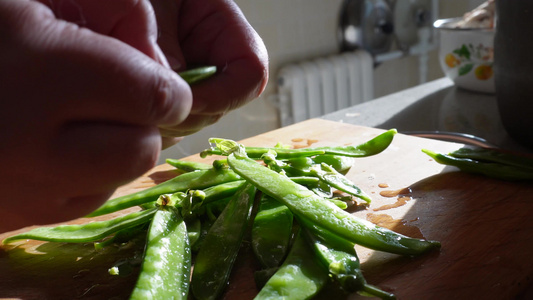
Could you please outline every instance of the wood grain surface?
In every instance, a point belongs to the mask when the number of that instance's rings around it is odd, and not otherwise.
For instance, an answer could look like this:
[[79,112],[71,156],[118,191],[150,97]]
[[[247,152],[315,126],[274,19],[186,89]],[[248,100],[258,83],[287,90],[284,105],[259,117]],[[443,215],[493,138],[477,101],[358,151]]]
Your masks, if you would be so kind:
[[[528,299],[533,272],[533,187],[531,183],[501,181],[459,172],[455,168],[439,165],[419,150],[423,148],[446,153],[464,145],[398,134],[390,147],[382,153],[372,157],[357,159],[348,176],[374,199],[370,205],[359,204],[349,208],[355,215],[406,235],[442,241],[442,249],[420,257],[402,257],[357,247],[367,281],[397,295],[398,299]],[[141,258],[144,245],[141,240],[124,246],[113,246],[97,252],[92,244],[71,244],[24,241],[0,247],[0,298],[23,299],[127,299],[136,279],[138,268],[133,268],[128,276],[110,276],[107,270],[118,262],[127,262],[133,265]],[[273,146],[279,142],[297,147],[347,145],[357,145],[379,134],[381,130],[316,119],[306,121],[241,141],[247,146]],[[225,295],[224,299],[252,299],[257,292],[253,279],[253,272],[257,266],[252,255],[244,248],[237,262]],[[115,196],[127,194],[153,185],[178,175],[169,165],[160,165],[139,179],[118,189]],[[344,295],[328,289],[316,298],[323,299],[360,299],[357,295]],[[207,162],[196,155],[186,159]],[[79,223],[92,221],[88,219],[79,219],[69,223]],[[126,212],[120,212],[110,216],[103,216],[98,219],[106,219]],[[0,235],[3,238],[26,229]]]

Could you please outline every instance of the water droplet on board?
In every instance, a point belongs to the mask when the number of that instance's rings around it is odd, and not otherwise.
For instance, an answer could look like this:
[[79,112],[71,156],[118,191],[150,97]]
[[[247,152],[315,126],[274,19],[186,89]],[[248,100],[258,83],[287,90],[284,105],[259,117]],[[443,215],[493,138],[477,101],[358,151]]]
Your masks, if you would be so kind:
[[[374,211],[380,211],[399,207],[405,205],[412,198],[408,195],[412,192],[410,188],[401,188],[403,189],[393,190],[385,190],[380,192],[379,194],[383,197],[390,198],[394,197],[398,197],[396,202],[391,204],[384,205],[374,209]],[[382,185],[387,185],[388,187],[387,183]]]
[[405,205],[407,202],[408,201],[412,199],[408,196],[401,196],[403,197],[398,197],[396,202],[394,203],[381,206],[378,208],[372,209],[375,211],[379,211],[386,210],[399,207]]
[[381,191],[380,194],[381,196],[389,198],[395,197],[399,195],[407,195],[411,193],[411,189],[409,188],[401,188],[403,189],[395,190],[389,190]]
[[307,145],[310,146],[313,144],[318,142],[318,140],[316,139],[308,139],[307,141]]
[[367,216],[367,220],[377,225],[394,231],[401,234],[411,237],[425,239],[422,233],[418,227],[411,225],[409,225],[407,221],[400,220],[394,219],[389,215],[385,214],[380,214],[369,213]]

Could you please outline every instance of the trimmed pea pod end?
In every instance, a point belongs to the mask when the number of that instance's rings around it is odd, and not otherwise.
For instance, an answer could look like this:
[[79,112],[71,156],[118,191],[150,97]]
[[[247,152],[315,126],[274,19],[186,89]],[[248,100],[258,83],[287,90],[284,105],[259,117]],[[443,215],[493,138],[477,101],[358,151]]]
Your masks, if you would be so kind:
[[222,160],[217,160],[213,161],[212,166],[214,169],[219,170],[228,168],[227,161],[226,159],[220,159]]
[[215,138],[210,138],[209,141],[210,144],[214,144],[221,152],[221,155],[223,155],[227,156],[233,153],[237,156],[242,157],[246,157],[246,151],[243,145],[242,145],[235,141],[227,139]]
[[205,192],[201,190],[190,190],[186,192],[177,192],[173,194],[162,194],[155,203],[162,208],[166,206],[170,207],[174,207],[178,209],[183,217],[191,215],[201,207],[203,203],[206,196]]

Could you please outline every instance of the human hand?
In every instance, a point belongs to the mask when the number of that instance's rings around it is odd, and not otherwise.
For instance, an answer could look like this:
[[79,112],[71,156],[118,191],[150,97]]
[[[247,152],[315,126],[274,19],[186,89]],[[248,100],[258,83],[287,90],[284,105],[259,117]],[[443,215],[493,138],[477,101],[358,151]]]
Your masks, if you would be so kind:
[[2,195],[0,202],[0,232],[31,225],[64,221],[85,215],[96,208],[113,193],[116,187],[134,179],[148,170],[156,163],[161,146],[160,126],[174,127],[186,118],[190,110],[192,99],[190,88],[182,79],[167,67],[167,62],[156,43],[156,25],[151,5],[147,1],[125,0],[78,0],[74,1],[50,0],[35,1],[27,0],[0,0],[0,78],[2,97],[0,104],[0,188]]
[[268,59],[266,49],[261,39],[249,24],[233,1],[219,0],[151,0],[155,12],[159,30],[159,36],[158,43],[165,54],[172,68],[177,71],[183,71],[191,66],[206,65],[215,65],[219,70],[216,75],[205,81],[192,86],[193,98],[193,104],[191,112],[185,121],[175,126],[161,126],[161,134],[168,137],[188,135],[216,122],[227,112],[243,105],[252,99],[258,97],[265,87],[268,79]]

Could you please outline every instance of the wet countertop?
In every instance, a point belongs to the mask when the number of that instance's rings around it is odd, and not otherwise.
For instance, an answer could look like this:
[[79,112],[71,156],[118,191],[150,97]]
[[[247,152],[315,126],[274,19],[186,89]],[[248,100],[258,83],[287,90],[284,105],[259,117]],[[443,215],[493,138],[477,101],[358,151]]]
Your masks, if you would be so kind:
[[[524,152],[533,152],[533,150],[520,145],[508,136],[500,120],[495,95],[472,92],[454,86],[453,82],[447,78],[443,78],[357,105],[323,116],[323,119],[370,127],[385,129],[396,128],[400,132],[412,134],[422,134],[426,132],[455,133],[461,133],[476,136],[490,144],[508,150]],[[447,137],[441,138],[450,141],[455,141],[452,135],[452,140]]]

